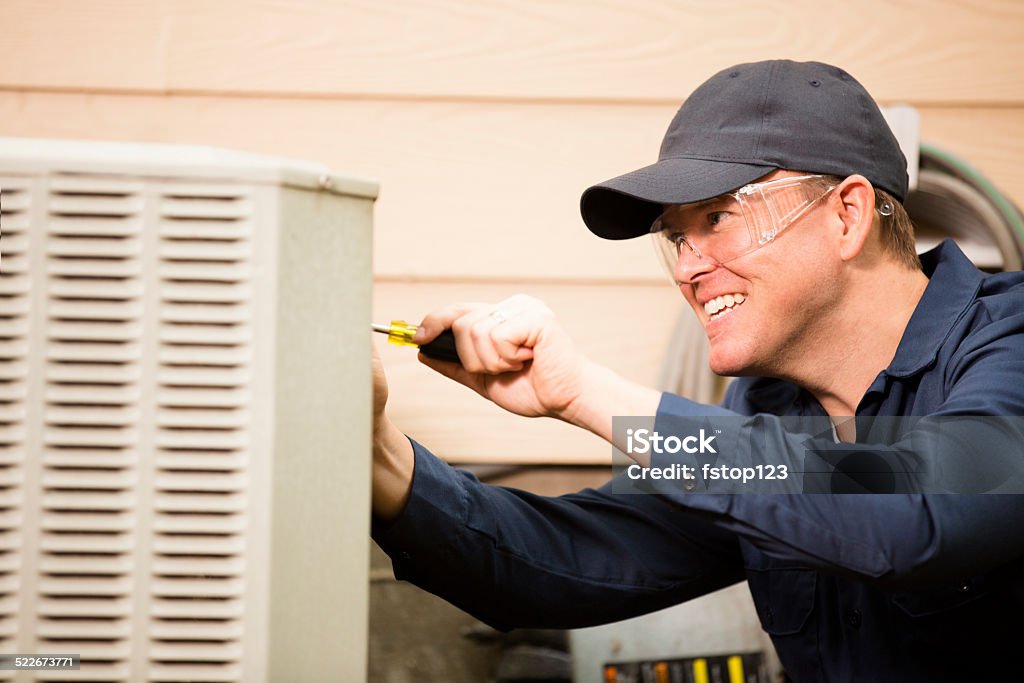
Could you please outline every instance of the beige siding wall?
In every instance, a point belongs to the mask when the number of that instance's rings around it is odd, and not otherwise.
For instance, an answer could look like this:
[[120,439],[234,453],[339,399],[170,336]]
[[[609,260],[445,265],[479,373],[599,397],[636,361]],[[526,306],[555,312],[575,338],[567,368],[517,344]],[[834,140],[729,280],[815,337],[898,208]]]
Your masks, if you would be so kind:
[[[578,195],[588,184],[650,162],[679,100],[715,70],[742,61],[773,57],[828,60],[850,70],[884,103],[909,102],[921,111],[922,138],[967,158],[1020,204],[1024,204],[1024,4],[1014,0],[918,0],[827,3],[816,0],[721,2],[717,0],[519,0],[347,0],[98,0],[90,1],[3,0],[0,11],[5,37],[0,69],[0,135],[199,143],[322,161],[344,172],[374,177],[383,184],[376,212],[375,317],[417,319],[433,307],[460,300],[494,300],[522,291],[547,299],[589,355],[640,381],[653,382],[680,302],[662,279],[647,243],[612,244],[589,237],[578,216]],[[452,460],[604,461],[608,447],[588,436],[547,420],[523,424],[419,366],[408,349],[384,348],[391,376],[394,418],[409,432]]]

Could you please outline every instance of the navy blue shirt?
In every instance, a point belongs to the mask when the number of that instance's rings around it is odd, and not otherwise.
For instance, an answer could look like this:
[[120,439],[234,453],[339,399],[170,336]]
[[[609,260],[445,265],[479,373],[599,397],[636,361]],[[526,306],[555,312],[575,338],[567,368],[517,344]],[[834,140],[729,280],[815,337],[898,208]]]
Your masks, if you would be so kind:
[[[686,493],[659,495],[616,495],[612,485],[554,498],[484,484],[448,466],[413,441],[416,462],[409,502],[397,520],[374,526],[374,539],[392,558],[396,577],[417,584],[500,629],[521,626],[575,628],[613,621],[660,609],[747,579],[763,628],[770,634],[787,673],[795,681],[971,681],[1024,678],[1017,650],[1024,641],[1024,497],[1009,495],[919,494],[797,495]],[[949,241],[921,257],[930,281],[889,367],[879,374],[858,405],[857,416],[1024,416],[1024,273],[985,276]],[[658,416],[763,415],[770,448],[773,416],[824,415],[820,405],[807,392],[781,380],[742,378],[733,383],[722,406],[701,405],[667,393],[662,397]],[[1020,435],[1012,432],[1005,442],[1012,458],[1024,458]]]

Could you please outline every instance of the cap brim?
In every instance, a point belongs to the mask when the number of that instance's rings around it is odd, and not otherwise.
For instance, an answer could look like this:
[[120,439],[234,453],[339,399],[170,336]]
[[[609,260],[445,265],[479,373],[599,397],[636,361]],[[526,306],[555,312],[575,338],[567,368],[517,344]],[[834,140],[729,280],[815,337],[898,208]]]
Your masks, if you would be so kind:
[[669,158],[588,188],[582,195],[580,207],[584,222],[591,231],[600,237],[613,240],[633,238],[648,233],[652,223],[661,213],[665,204],[680,204],[705,200],[741,187],[775,170],[775,166],[738,163],[703,159]]

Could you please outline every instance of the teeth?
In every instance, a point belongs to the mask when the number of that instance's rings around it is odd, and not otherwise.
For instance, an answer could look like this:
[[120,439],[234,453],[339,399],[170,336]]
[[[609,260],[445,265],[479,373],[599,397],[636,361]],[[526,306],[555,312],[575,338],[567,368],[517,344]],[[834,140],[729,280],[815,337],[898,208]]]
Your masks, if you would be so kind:
[[704,308],[707,315],[714,316],[726,310],[730,310],[735,306],[741,304],[745,301],[745,295],[740,293],[736,293],[717,297],[705,303]]

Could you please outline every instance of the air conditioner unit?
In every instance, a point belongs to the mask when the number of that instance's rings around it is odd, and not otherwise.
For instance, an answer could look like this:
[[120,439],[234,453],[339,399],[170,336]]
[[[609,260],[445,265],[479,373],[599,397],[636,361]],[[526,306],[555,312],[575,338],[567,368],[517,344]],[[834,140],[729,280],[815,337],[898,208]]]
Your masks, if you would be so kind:
[[331,174],[319,165],[196,147],[0,139],[0,653],[81,654],[80,671],[0,672],[0,681],[365,681],[369,506],[371,225],[375,183]]

